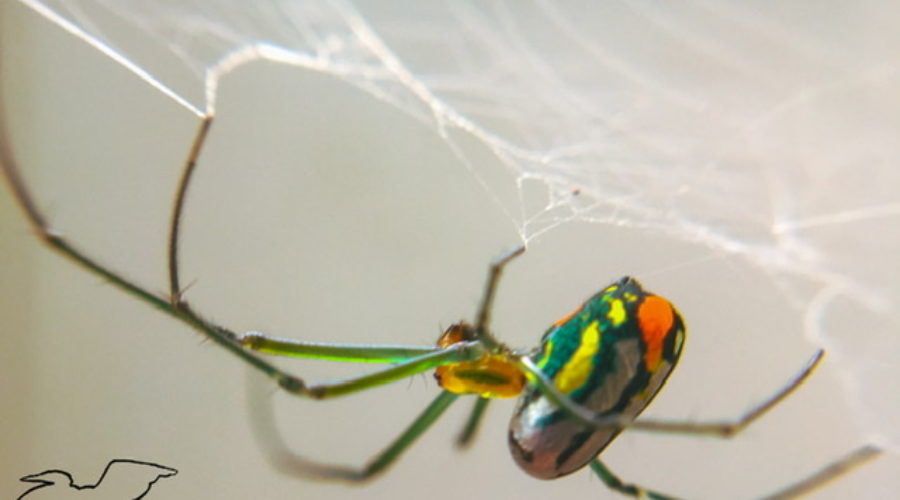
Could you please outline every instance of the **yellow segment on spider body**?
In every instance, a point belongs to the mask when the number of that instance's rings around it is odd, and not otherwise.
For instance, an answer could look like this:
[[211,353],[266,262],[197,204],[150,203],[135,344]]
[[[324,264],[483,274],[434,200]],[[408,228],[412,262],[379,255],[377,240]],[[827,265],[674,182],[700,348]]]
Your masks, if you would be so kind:
[[[511,398],[520,395],[526,383],[526,378],[519,369],[502,354],[485,354],[475,361],[454,363],[437,367],[434,374],[438,383],[443,389],[456,394],[475,394],[485,398]],[[467,339],[466,334],[471,327],[461,323],[450,326],[439,339],[438,346],[444,348]]]

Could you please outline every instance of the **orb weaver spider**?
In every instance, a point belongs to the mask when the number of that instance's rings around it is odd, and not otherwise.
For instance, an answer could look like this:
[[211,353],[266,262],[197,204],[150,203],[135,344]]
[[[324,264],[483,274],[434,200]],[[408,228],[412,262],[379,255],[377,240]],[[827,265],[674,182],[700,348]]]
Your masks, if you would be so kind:
[[[821,349],[780,389],[734,421],[694,422],[636,419],[665,383],[677,363],[685,340],[684,321],[669,301],[647,291],[635,280],[627,276],[600,291],[569,315],[550,326],[535,350],[515,350],[498,341],[490,328],[491,309],[501,274],[508,263],[525,251],[521,246],[492,261],[474,323],[460,322],[448,327],[435,346],[355,345],[312,342],[278,338],[255,332],[239,334],[198,315],[184,298],[179,276],[178,253],[179,230],[188,187],[213,117],[204,117],[192,144],[175,197],[168,241],[169,296],[157,295],[83,253],[50,227],[25,185],[6,141],[0,139],[0,167],[14,197],[43,244],[130,294],[189,325],[296,396],[322,400],[358,392],[433,369],[442,391],[398,437],[360,468],[315,464],[298,473],[311,473],[320,479],[359,482],[374,478],[396,461],[461,395],[473,395],[477,398],[457,442],[464,445],[472,441],[490,399],[520,397],[507,437],[516,463],[527,473],[540,479],[554,479],[589,466],[607,487],[629,497],[672,500],[676,497],[622,481],[598,456],[625,429],[731,438],[784,400],[808,378],[825,355]],[[381,362],[393,366],[361,376],[323,383],[310,383],[275,366],[261,355],[291,356],[346,362]],[[865,445],[836,460],[811,475],[763,498],[771,500],[797,498],[882,453],[876,446]],[[0,138],[5,137],[4,124],[0,117]]]

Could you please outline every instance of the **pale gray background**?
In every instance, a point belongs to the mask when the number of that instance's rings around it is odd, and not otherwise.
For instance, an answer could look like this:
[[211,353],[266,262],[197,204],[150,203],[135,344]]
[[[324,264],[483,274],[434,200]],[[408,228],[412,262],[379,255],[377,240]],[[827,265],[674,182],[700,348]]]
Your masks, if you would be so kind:
[[[443,325],[473,315],[488,259],[520,242],[514,226],[430,130],[341,82],[300,70],[260,63],[243,68],[223,81],[218,119],[203,157],[187,215],[184,280],[193,283],[187,296],[197,310],[236,330],[254,329],[319,341],[432,343]],[[37,245],[5,190],[0,195],[0,333],[0,497],[11,499],[25,490],[16,478],[48,468],[69,469],[80,481],[93,481],[109,459],[128,457],[159,462],[180,469],[179,476],[159,482],[150,498],[615,498],[588,471],[554,482],[537,482],[517,470],[506,449],[504,428],[513,403],[496,403],[473,450],[459,454],[450,446],[469,402],[461,402],[386,476],[365,487],[319,484],[275,474],[254,442],[245,405],[246,368],[181,324],[139,303]],[[89,252],[155,290],[165,290],[164,237],[172,192],[197,120],[105,58],[15,4],[3,3],[3,96],[15,148],[28,181],[53,223]],[[495,313],[497,334],[513,345],[532,346],[546,327],[604,284],[626,272],[644,277],[645,285],[670,297],[686,316],[691,330],[682,365],[650,412],[654,416],[694,418],[733,416],[784,382],[814,350],[799,336],[800,322],[770,295],[768,278],[736,261],[716,259],[690,264],[708,250],[640,231],[573,223],[536,240],[503,281]],[[746,434],[732,441],[632,434],[621,437],[603,456],[626,479],[688,498],[752,498],[799,477],[859,444],[862,439],[827,364],[798,394]],[[393,437],[437,392],[430,374],[327,404],[294,401],[271,390],[292,447],[314,457],[359,464]],[[897,486],[898,460],[888,458],[815,495],[815,499],[892,498]],[[358,366],[286,361],[295,372],[318,379],[357,373]],[[778,344],[757,341],[757,331],[785,330]]]

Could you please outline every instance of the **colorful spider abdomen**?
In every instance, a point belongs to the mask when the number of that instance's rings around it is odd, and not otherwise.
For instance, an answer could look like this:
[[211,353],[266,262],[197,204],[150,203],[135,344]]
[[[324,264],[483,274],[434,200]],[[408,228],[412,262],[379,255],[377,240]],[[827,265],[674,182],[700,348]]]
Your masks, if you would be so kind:
[[[650,402],[663,385],[678,360],[685,336],[684,324],[679,314],[667,300],[644,290],[636,280],[627,276],[593,296],[576,311],[554,324],[544,335],[540,350],[533,360],[560,391],[585,408],[602,415],[615,415],[630,418],[637,416]],[[509,444],[514,459],[522,469],[537,478],[552,479],[574,472],[588,463],[610,443],[620,431],[612,428],[594,428],[577,421],[553,404],[535,386],[527,386],[510,423]]]
[[[525,385],[525,375],[504,355],[486,353],[475,361],[455,363],[441,366],[436,368],[434,375],[440,386],[447,391],[458,394],[475,394],[487,398],[511,398],[520,395]],[[464,323],[457,323],[452,325],[443,333],[438,342],[438,346],[444,348],[464,340],[470,340],[471,325]]]

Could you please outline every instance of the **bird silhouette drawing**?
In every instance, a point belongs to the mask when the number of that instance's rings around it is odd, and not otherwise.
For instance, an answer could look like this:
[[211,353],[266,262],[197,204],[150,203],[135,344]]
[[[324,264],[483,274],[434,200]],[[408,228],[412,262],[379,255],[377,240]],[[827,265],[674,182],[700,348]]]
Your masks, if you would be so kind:
[[59,469],[53,469],[35,474],[31,474],[20,478],[22,482],[36,484],[19,496],[19,500],[135,500],[147,497],[155,483],[160,479],[175,476],[178,471],[173,468],[154,463],[128,459],[114,459],[108,463],[97,481],[92,484],[77,484],[70,473]]

